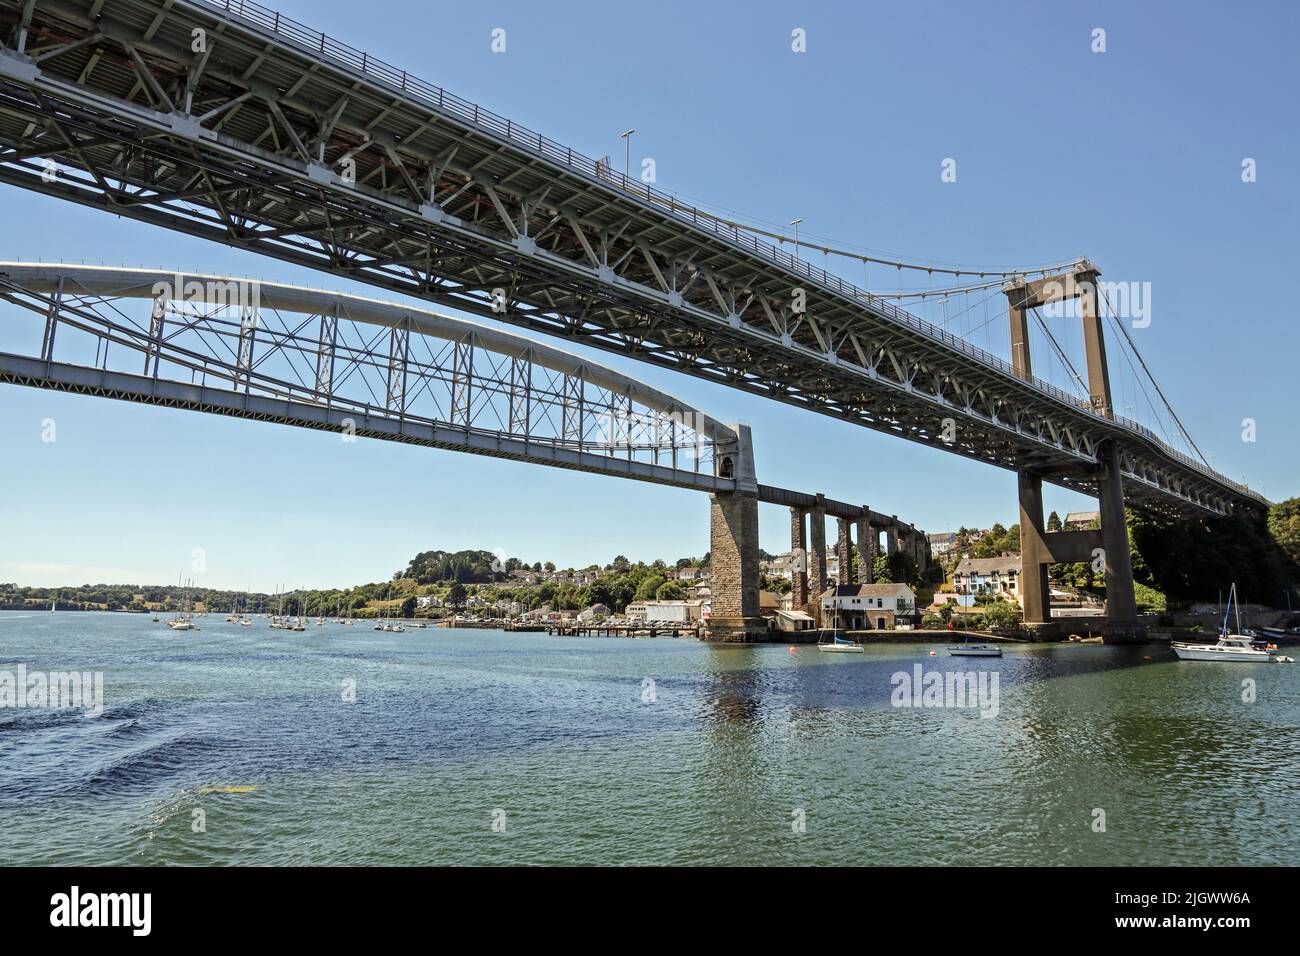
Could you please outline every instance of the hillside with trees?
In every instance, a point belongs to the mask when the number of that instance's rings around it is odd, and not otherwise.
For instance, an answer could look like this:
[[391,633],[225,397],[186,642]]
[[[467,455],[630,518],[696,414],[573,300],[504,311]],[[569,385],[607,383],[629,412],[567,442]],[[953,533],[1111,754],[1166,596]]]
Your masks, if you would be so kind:
[[519,567],[519,559],[512,559],[504,565],[492,552],[481,550],[464,550],[452,553],[440,550],[420,552],[410,561],[405,569],[394,574],[394,580],[411,579],[420,584],[426,584],[451,581],[462,583],[486,583],[503,579],[509,571]]

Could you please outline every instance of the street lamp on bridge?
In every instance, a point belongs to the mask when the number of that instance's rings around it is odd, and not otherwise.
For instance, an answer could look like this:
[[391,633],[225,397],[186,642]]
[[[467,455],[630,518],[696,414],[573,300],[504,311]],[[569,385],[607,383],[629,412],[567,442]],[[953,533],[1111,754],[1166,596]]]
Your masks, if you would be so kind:
[[799,248],[798,227],[802,220],[801,218],[796,218],[789,223],[794,227],[795,237],[794,241],[795,243],[795,258],[799,259]]
[[630,138],[636,132],[635,128],[631,128],[620,134],[620,138],[624,139],[625,143],[625,159],[624,186],[626,189],[630,170]]

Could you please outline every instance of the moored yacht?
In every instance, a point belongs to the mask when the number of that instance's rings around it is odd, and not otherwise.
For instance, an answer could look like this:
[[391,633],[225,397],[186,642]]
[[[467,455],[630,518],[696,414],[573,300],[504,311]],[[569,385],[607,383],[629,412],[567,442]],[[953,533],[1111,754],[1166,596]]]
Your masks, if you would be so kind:
[[1239,606],[1236,595],[1235,582],[1231,588],[1218,641],[1214,645],[1185,642],[1171,642],[1171,647],[1180,660],[1236,662],[1293,662],[1292,658],[1278,655],[1276,645],[1269,644],[1263,647],[1254,646],[1257,642],[1250,636],[1240,633],[1233,633],[1228,630],[1228,616],[1235,608],[1237,631],[1241,631]]
[[950,645],[946,648],[949,656],[982,657],[1003,657],[1002,647],[994,644],[972,643],[963,643],[955,645]]
[[1253,647],[1251,638],[1242,635],[1224,633],[1214,645],[1183,642],[1171,642],[1171,646],[1179,659],[1196,661],[1265,662],[1275,659],[1275,651]]
[[864,647],[855,641],[850,640],[839,635],[838,618],[838,609],[836,609],[834,624],[829,641],[819,640],[817,644],[817,651],[835,653],[865,653]]

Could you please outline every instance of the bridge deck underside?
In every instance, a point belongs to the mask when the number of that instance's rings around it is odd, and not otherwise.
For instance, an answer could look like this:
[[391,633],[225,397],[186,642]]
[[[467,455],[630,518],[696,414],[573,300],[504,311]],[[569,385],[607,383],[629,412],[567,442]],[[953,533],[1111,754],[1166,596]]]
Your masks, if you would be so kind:
[[[41,72],[10,58],[0,83],[0,180],[651,362],[1008,469],[1037,471],[1053,483],[1095,495],[1098,449],[1109,440],[1118,448],[1128,504],[1167,513],[1222,513],[1263,500],[1163,445],[1142,427],[1107,419],[1047,385],[1018,379],[1009,366],[962,341],[646,189],[644,197],[547,142],[423,87],[417,95],[204,2],[37,0],[28,43]],[[0,0],[0,34],[13,34],[22,10],[19,0]],[[212,45],[207,56],[191,50],[194,28],[207,29]],[[43,159],[67,168],[52,178]]]
[[154,379],[147,376],[0,353],[0,382],[172,408],[176,408],[422,446],[605,475],[613,475],[659,484],[708,491],[731,491],[735,482],[709,475],[691,476],[668,467],[615,459],[560,446],[541,444],[494,432],[456,427],[443,423],[404,419],[374,409],[368,414],[288,399],[279,399],[212,386]]

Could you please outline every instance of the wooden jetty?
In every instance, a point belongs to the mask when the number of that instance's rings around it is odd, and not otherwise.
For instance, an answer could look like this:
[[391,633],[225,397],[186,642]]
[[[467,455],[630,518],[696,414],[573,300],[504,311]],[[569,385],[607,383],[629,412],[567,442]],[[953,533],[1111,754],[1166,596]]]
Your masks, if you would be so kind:
[[698,639],[700,635],[700,626],[698,622],[678,624],[657,624],[653,626],[642,624],[572,623],[566,622],[557,624],[547,624],[546,631],[547,635],[597,637],[603,636],[628,637],[689,637]]

